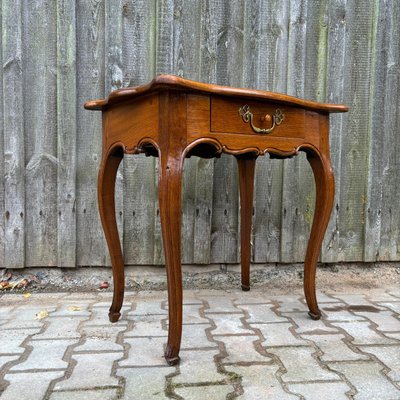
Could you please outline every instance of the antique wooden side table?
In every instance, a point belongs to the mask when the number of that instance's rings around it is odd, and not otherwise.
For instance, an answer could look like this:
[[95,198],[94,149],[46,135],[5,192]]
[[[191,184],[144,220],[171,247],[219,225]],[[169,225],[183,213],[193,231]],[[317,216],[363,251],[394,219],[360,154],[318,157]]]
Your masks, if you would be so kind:
[[311,318],[319,319],[320,315],[315,292],[315,278],[317,261],[334,200],[334,179],[330,161],[329,144],[329,113],[334,112],[345,112],[349,109],[343,105],[321,104],[285,95],[255,90],[248,90],[200,83],[168,75],[159,75],[149,84],[137,87],[121,89],[111,93],[107,99],[85,102],[85,109],[102,111],[103,134],[102,157],[98,180],[98,198],[101,220],[111,256],[114,284],[114,293],[109,315],[111,323],[119,319],[124,293],[124,262],[116,224],[114,194],[117,169],[124,154],[143,153],[160,158],[158,195],[168,283],[169,324],[168,341],[165,352],[165,358],[170,365],[178,363],[182,328],[181,232],[181,190],[183,163],[185,158],[193,155],[209,158],[225,153],[233,154],[238,160],[241,215],[241,258],[242,290],[249,290],[250,248],[251,221],[255,162],[257,157],[269,153],[271,158],[290,158],[304,150],[313,170],[316,186],[316,204],[312,228],[304,265],[304,291]]

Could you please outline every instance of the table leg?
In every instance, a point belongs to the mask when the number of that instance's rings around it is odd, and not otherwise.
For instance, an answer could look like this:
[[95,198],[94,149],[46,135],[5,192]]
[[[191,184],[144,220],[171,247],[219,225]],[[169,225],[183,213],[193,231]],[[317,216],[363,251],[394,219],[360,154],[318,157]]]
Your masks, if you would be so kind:
[[325,155],[313,150],[307,150],[307,158],[312,168],[314,174],[316,189],[316,200],[315,209],[312,227],[306,254],[304,272],[304,289],[310,317],[316,320],[320,318],[321,313],[318,307],[316,296],[315,285],[316,270],[318,258],[320,253],[322,243],[329,220],[334,201],[334,177],[330,162],[329,155]]
[[164,155],[161,149],[160,162],[159,189],[159,203],[162,232],[168,283],[169,330],[167,346],[165,352],[165,358],[169,365],[174,365],[180,362],[179,353],[181,341],[182,329],[182,287],[181,264],[181,209],[182,211],[181,196],[182,173],[183,161],[178,154],[177,157]]
[[121,315],[120,310],[122,306],[124,294],[124,263],[121,246],[118,233],[115,211],[115,183],[117,171],[120,163],[123,157],[123,153],[122,149],[118,147],[113,150],[104,156],[100,167],[98,179],[98,202],[100,215],[102,224],[109,250],[111,259],[114,285],[114,291],[112,304],[109,311],[109,320],[112,322],[117,322]]
[[250,271],[251,249],[251,232],[252,220],[253,198],[254,184],[255,158],[238,157],[237,158],[239,170],[240,205],[241,237],[241,286],[243,291],[250,291]]

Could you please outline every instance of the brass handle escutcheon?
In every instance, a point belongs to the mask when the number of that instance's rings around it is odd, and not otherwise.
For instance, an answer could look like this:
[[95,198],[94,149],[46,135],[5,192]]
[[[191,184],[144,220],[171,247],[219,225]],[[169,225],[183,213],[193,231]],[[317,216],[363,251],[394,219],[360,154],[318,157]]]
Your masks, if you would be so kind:
[[[282,111],[280,109],[276,109],[275,113],[272,116],[272,124],[271,128],[265,129],[256,127],[253,122],[253,115],[250,110],[250,108],[247,104],[245,105],[239,109],[239,113],[241,116],[244,122],[246,123],[250,122],[251,128],[252,128],[254,132],[258,133],[267,134],[272,132],[276,127],[282,123],[284,119],[284,115]],[[270,117],[269,114],[268,117]]]

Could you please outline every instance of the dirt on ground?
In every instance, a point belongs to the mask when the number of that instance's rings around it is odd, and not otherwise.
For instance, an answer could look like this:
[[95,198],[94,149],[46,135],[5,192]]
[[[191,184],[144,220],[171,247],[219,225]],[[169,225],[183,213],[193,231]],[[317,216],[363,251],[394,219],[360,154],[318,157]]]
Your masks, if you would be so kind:
[[[19,293],[28,292],[79,291],[91,291],[95,290],[112,291],[112,268],[86,267],[72,269],[54,268],[37,268],[6,270],[0,270],[0,293],[13,292]],[[400,281],[400,263],[370,263],[356,264],[345,263],[341,264],[320,264],[317,270],[317,287],[319,291],[336,292],[359,292],[363,290],[385,287],[399,287]],[[270,294],[288,294],[301,291],[303,283],[303,266],[299,264],[274,264],[262,265],[256,264],[251,267],[251,285],[254,290],[266,290]],[[223,289],[227,290],[240,287],[240,265],[223,265],[205,266],[183,266],[183,284],[185,289]],[[166,290],[166,279],[165,268],[161,267],[137,266],[127,266],[125,270],[127,290]]]

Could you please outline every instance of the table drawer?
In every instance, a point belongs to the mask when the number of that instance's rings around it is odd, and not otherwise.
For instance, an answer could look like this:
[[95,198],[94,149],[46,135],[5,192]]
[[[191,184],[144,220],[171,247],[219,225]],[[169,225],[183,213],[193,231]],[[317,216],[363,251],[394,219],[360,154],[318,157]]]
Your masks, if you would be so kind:
[[281,137],[304,138],[305,118],[305,111],[297,108],[283,105],[279,106],[264,102],[231,99],[217,96],[211,96],[211,117],[210,128],[211,132],[229,133],[274,136]]

